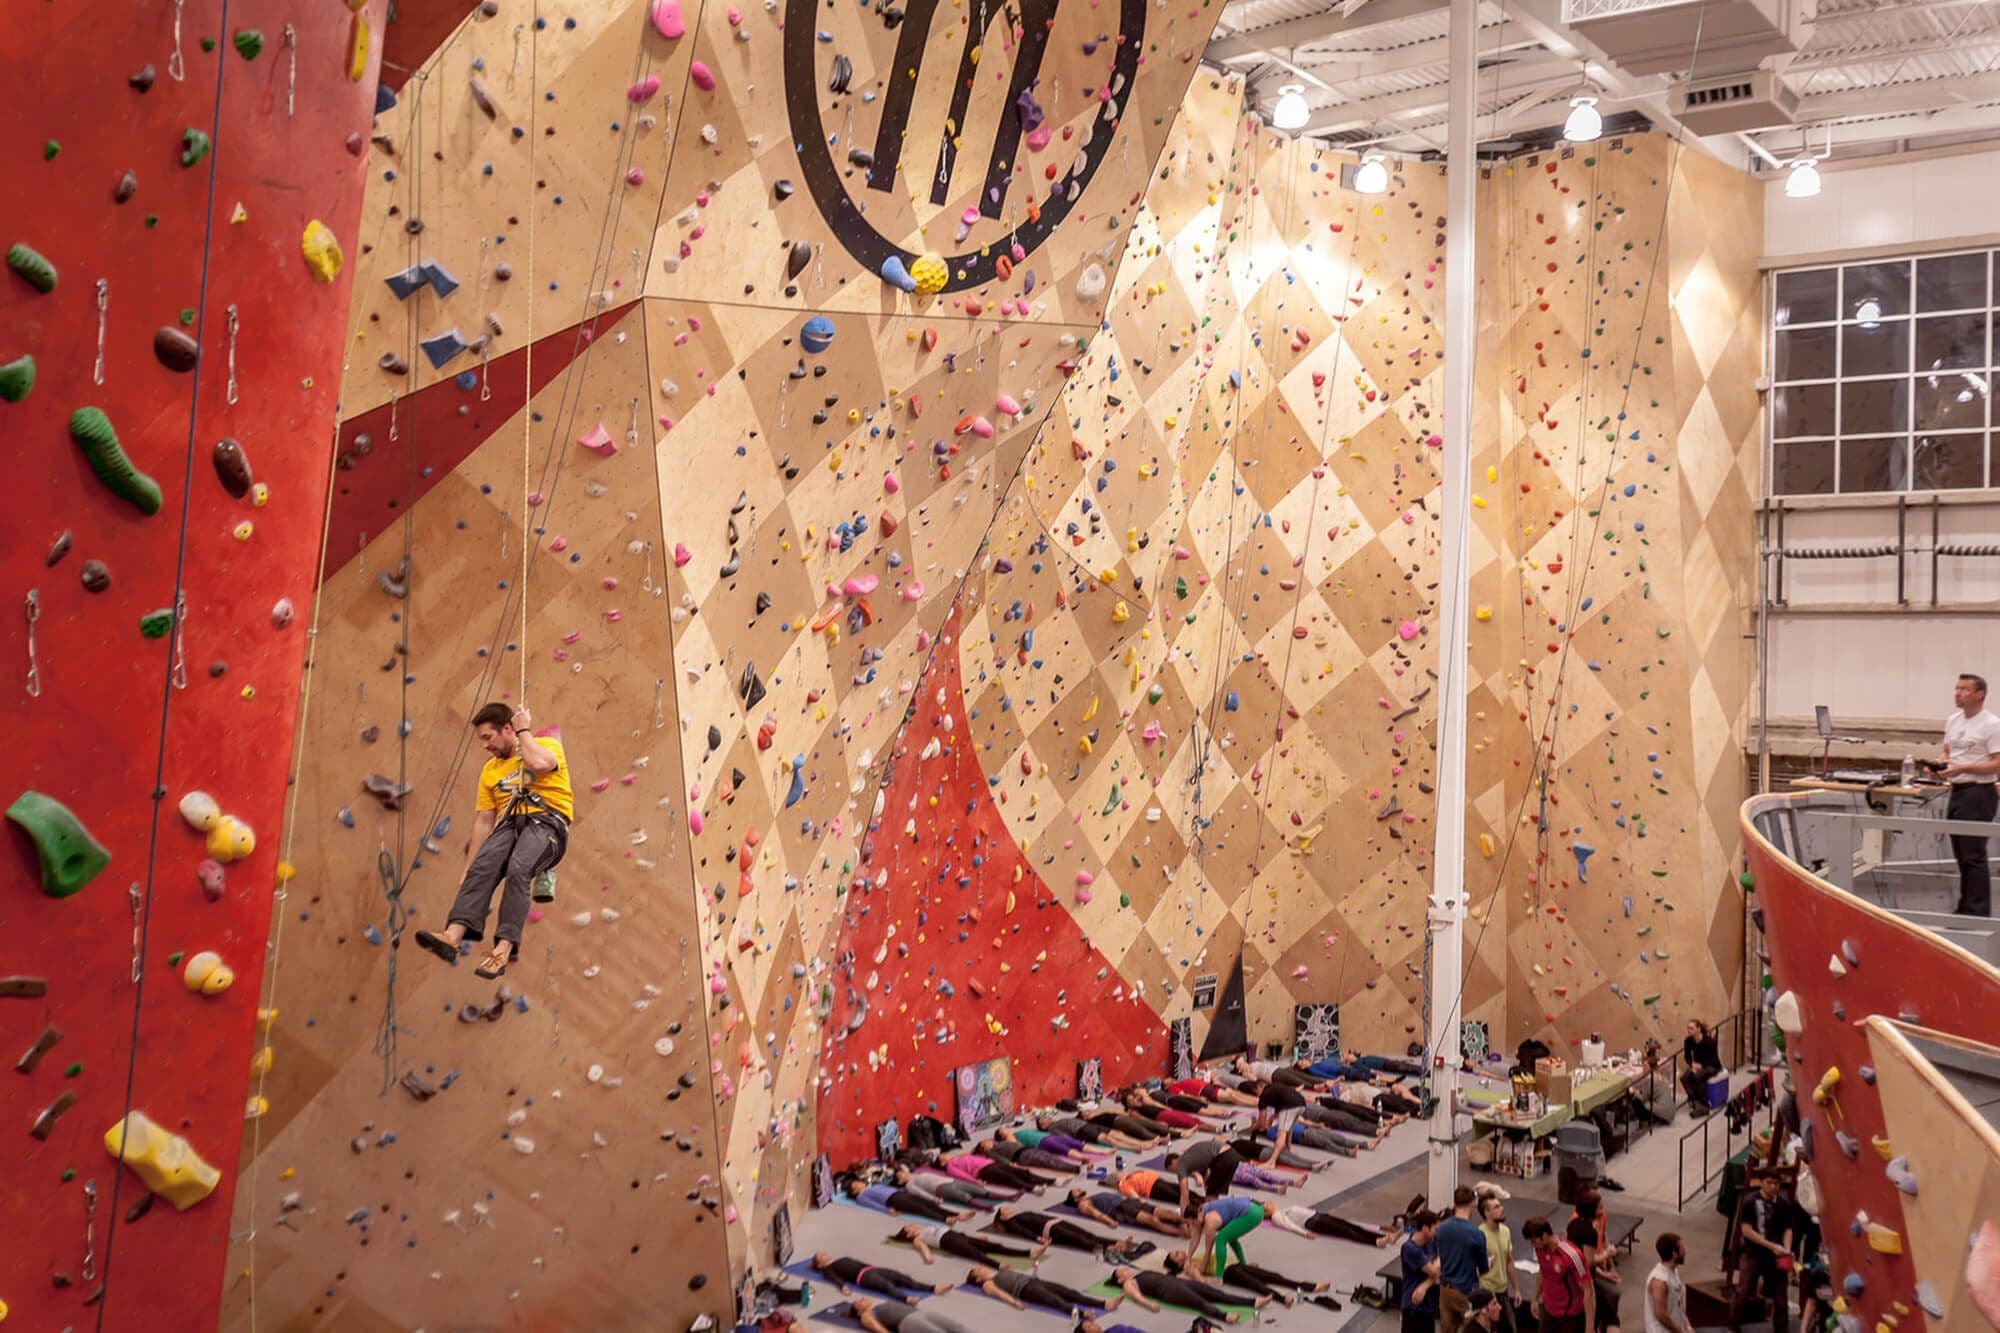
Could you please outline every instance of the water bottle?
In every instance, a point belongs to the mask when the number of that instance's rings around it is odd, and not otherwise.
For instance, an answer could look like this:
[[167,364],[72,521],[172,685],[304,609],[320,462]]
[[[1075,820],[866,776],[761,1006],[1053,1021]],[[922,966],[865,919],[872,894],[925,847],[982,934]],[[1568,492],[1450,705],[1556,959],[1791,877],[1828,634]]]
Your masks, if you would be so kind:
[[1907,788],[1914,784],[1916,769],[1914,758],[1910,755],[1906,755],[1902,762],[1900,779],[1901,785]]

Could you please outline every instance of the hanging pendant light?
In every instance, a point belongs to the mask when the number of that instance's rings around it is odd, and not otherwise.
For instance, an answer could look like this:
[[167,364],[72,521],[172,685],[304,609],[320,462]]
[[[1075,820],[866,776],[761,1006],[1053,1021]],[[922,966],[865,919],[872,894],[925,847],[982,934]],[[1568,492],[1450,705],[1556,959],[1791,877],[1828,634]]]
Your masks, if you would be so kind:
[[1821,192],[1822,180],[1814,158],[1805,157],[1794,160],[1790,165],[1789,173],[1786,179],[1784,192],[1787,198],[1808,198],[1816,196]]
[[1281,86],[1279,96],[1272,110],[1271,122],[1274,128],[1283,131],[1296,131],[1304,128],[1310,117],[1310,108],[1303,95],[1305,87],[1301,84],[1294,83]]
[[1389,174],[1382,153],[1371,151],[1364,155],[1354,174],[1353,183],[1357,192],[1372,195],[1385,193],[1389,183]]
[[1603,122],[1601,114],[1597,109],[1597,97],[1589,95],[1577,95],[1570,99],[1570,110],[1566,119],[1563,134],[1565,140],[1575,143],[1585,143],[1597,140],[1602,134]]

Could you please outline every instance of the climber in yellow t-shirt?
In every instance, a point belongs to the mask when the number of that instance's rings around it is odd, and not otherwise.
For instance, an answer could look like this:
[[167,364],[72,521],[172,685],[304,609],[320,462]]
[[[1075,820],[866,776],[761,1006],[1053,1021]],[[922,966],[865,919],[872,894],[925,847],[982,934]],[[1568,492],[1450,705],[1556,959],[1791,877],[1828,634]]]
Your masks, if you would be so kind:
[[481,940],[495,889],[504,885],[492,949],[476,969],[477,977],[500,977],[517,953],[530,906],[532,882],[562,859],[574,810],[573,787],[562,744],[551,737],[535,737],[529,712],[495,702],[485,705],[470,719],[476,737],[489,756],[480,773],[471,846],[458,893],[443,932],[416,931],[416,942],[446,961],[455,963],[463,940]]

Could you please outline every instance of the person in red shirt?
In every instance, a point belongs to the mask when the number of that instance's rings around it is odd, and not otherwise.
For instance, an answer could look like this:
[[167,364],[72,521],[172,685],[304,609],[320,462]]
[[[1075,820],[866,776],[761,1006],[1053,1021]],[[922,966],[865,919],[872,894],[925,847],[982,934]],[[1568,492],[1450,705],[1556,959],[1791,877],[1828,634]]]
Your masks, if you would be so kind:
[[1534,1306],[1542,1333],[1588,1333],[1595,1321],[1595,1295],[1588,1261],[1573,1243],[1557,1236],[1546,1217],[1529,1218],[1522,1233],[1535,1249],[1541,1275]]

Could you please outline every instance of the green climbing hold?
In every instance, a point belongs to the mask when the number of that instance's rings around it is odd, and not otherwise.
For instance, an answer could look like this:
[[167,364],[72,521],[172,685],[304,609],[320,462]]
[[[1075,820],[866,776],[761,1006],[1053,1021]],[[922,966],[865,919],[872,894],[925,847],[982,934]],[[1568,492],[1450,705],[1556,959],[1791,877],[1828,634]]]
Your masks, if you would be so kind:
[[71,437],[84,452],[94,472],[107,488],[148,515],[156,514],[162,505],[162,490],[152,478],[135,467],[122,450],[113,427],[104,413],[94,406],[86,406],[73,413],[69,427]]
[[65,898],[76,894],[110,862],[110,855],[65,805],[43,793],[26,789],[7,809],[7,818],[22,828],[34,842],[41,862],[42,889],[47,896]]
[[205,158],[213,145],[209,135],[198,128],[190,126],[183,133],[183,146],[180,161],[183,168],[191,168]]
[[246,60],[254,60],[262,51],[264,44],[263,34],[257,29],[244,29],[237,32],[233,40],[236,51]]
[[1750,871],[1746,870],[1739,873],[1738,880],[1739,886],[1746,891],[1754,891],[1754,878]]
[[0,365],[0,399],[10,403],[18,403],[28,395],[34,385],[36,365],[32,355],[25,354],[15,360]]
[[212,53],[215,49],[217,43],[213,37],[204,37],[200,39],[200,44],[204,53]]
[[61,145],[57,140],[51,139],[45,142],[43,152],[45,161],[53,160],[61,150]]
[[40,292],[46,294],[54,291],[58,282],[58,274],[56,268],[47,258],[25,244],[15,243],[8,248],[7,265]]
[[181,962],[185,952],[177,950],[169,954],[167,958],[167,964],[171,967],[177,967]]
[[172,629],[174,617],[171,608],[160,608],[141,617],[140,630],[143,636],[149,639],[157,639],[165,637]]
[[79,1061],[73,1063],[66,1067],[65,1071],[65,1077],[72,1078],[79,1076],[84,1071],[84,1066],[83,1062]]

